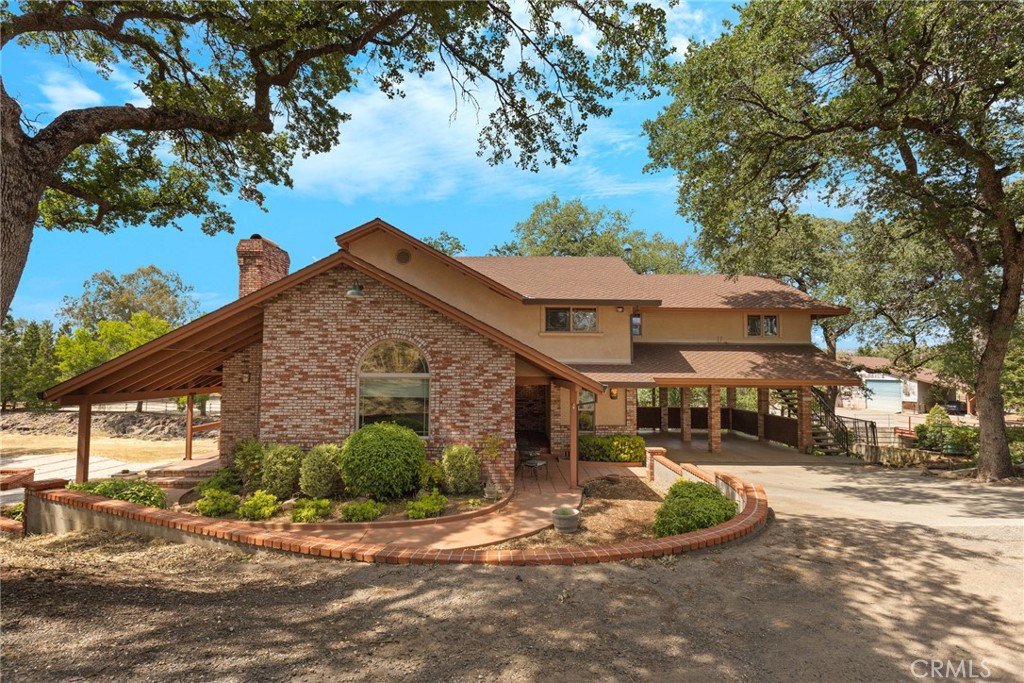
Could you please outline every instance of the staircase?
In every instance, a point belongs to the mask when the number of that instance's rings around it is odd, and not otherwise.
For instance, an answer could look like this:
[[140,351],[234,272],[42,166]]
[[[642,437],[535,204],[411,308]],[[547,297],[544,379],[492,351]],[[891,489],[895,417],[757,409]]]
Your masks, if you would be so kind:
[[[814,449],[827,455],[845,455],[850,453],[848,446],[851,442],[850,435],[843,423],[835,414],[822,392],[812,389],[812,437],[815,444]],[[779,389],[774,391],[779,400],[783,409],[787,416],[796,418],[799,414],[799,393],[793,389]]]
[[217,457],[209,457],[190,460],[184,460],[156,467],[145,471],[142,478],[146,481],[157,485],[166,490],[177,489],[192,489],[203,480],[211,476],[228,464]]

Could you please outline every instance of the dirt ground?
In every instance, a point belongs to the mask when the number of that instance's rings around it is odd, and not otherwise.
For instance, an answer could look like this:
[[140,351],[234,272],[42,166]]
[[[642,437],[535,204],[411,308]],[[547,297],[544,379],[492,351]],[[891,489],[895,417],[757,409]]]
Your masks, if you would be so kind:
[[[166,441],[159,441],[120,437],[99,436],[94,431],[91,442],[91,453],[93,457],[105,457],[126,462],[170,461],[182,458],[184,451],[184,438]],[[0,432],[0,453],[4,456],[35,455],[46,455],[58,453],[75,453],[77,446],[77,438],[72,436],[4,432]],[[215,440],[195,440],[193,447],[194,457],[203,457],[216,454],[217,445]]]
[[[147,413],[95,411],[92,416],[92,436],[120,437],[150,441],[184,439],[186,431],[184,413]],[[75,438],[77,434],[78,413],[74,411],[36,412],[19,410],[0,413],[0,433],[6,437],[14,434],[25,435],[60,436]],[[217,429],[194,434],[194,441],[217,440]],[[194,424],[198,425],[217,421],[212,417],[202,417],[197,415]]]

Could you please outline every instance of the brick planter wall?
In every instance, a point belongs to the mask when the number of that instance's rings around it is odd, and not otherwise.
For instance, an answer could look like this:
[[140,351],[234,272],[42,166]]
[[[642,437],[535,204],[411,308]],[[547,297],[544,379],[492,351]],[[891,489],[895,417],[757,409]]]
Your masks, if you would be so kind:
[[[308,447],[323,442],[339,443],[357,427],[358,366],[364,352],[376,342],[393,337],[414,343],[426,356],[430,372],[428,456],[436,459],[445,445],[462,442],[478,447],[485,436],[496,435],[506,442],[498,459],[482,459],[483,476],[506,490],[512,488],[514,463],[515,353],[351,268],[341,267],[305,282],[265,304],[261,373],[251,375],[250,383],[259,381],[258,410],[242,406],[254,398],[251,387],[235,398],[239,410],[222,415],[230,442],[252,427],[242,415],[257,415],[259,439]],[[241,354],[225,366],[225,401],[231,406],[230,391],[240,386],[238,378],[244,363]],[[355,281],[364,285],[365,298],[352,301],[343,296]]]

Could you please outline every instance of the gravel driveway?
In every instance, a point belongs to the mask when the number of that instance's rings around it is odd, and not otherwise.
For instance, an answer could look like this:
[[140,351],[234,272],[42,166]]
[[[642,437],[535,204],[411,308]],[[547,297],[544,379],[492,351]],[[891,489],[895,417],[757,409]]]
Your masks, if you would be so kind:
[[1024,562],[1024,488],[982,486],[877,470],[833,460],[789,462],[775,452],[744,463],[742,453],[717,457],[716,465],[764,484],[777,517],[757,538],[717,550],[668,559],[575,567],[413,567],[379,566],[205,549],[95,533],[1,542],[4,679],[11,681],[332,681],[397,680],[420,681],[919,681],[923,659],[970,663],[976,675],[988,671],[987,681],[1024,681],[1022,634]]

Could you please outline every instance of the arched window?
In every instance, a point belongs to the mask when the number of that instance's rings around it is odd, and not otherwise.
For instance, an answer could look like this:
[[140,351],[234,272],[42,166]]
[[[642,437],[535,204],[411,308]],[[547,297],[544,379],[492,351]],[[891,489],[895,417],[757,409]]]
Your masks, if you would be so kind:
[[359,391],[358,414],[359,426],[381,421],[393,422],[411,428],[419,435],[427,435],[429,427],[429,371],[425,357],[417,347],[405,340],[389,339],[375,344],[364,354],[359,371]]

